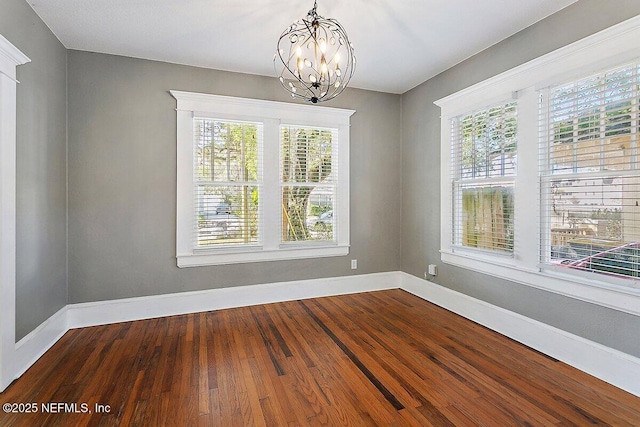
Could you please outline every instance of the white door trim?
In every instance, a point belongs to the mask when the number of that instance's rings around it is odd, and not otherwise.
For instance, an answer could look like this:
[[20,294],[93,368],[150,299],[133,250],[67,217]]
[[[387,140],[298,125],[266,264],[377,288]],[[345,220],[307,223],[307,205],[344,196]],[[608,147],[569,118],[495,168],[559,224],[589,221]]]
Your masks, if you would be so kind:
[[31,60],[19,50],[4,37],[0,34],[0,390],[4,389],[16,377],[15,366],[15,355],[16,345],[15,338],[16,308],[15,304],[16,284],[16,108],[17,92],[16,67]]

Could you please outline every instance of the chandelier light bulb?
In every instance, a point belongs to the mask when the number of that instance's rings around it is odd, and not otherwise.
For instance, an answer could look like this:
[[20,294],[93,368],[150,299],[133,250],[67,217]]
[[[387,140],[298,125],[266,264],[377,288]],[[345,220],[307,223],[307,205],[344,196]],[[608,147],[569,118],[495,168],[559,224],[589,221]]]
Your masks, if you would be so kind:
[[336,20],[331,18],[327,19],[317,14],[317,2],[306,16],[287,27],[280,37],[274,58],[274,68],[281,84],[294,98],[300,98],[315,103],[322,102],[335,98],[346,88],[355,70],[355,59],[353,47],[343,27]]

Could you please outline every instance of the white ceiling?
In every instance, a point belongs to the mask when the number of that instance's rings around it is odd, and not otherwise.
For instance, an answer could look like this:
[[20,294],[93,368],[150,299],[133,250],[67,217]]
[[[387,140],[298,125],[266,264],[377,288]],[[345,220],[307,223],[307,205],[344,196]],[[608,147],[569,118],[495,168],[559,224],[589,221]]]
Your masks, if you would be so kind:
[[[26,0],[67,48],[128,56],[273,77],[273,56],[279,36],[286,27],[304,16],[313,5],[313,0],[41,0]],[[393,93],[402,93],[452,66],[576,1],[571,0],[318,0],[318,13],[324,17],[337,19],[345,28],[355,48],[357,68],[350,86]]]

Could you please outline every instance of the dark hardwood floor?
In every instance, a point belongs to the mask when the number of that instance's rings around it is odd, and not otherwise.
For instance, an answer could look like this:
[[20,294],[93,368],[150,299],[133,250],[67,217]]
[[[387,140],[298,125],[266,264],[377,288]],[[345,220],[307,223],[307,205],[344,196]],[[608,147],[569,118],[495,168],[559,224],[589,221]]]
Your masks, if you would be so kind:
[[256,306],[72,330],[0,396],[0,403],[37,403],[38,414],[0,413],[0,426],[74,426],[79,425],[208,426],[398,425],[433,426],[590,425],[640,426],[640,398],[634,396],[403,291],[384,291]]

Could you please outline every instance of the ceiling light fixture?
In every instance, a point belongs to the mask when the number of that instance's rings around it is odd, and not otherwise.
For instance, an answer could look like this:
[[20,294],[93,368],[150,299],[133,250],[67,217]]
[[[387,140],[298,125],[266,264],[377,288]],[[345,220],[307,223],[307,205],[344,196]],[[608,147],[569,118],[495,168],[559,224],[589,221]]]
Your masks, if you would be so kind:
[[279,38],[276,53],[274,57],[274,68],[282,85],[294,98],[298,97],[314,103],[327,101],[336,97],[346,88],[355,70],[355,59],[353,47],[342,25],[332,18],[325,18],[317,14],[317,1],[306,17],[295,22],[286,29]]

